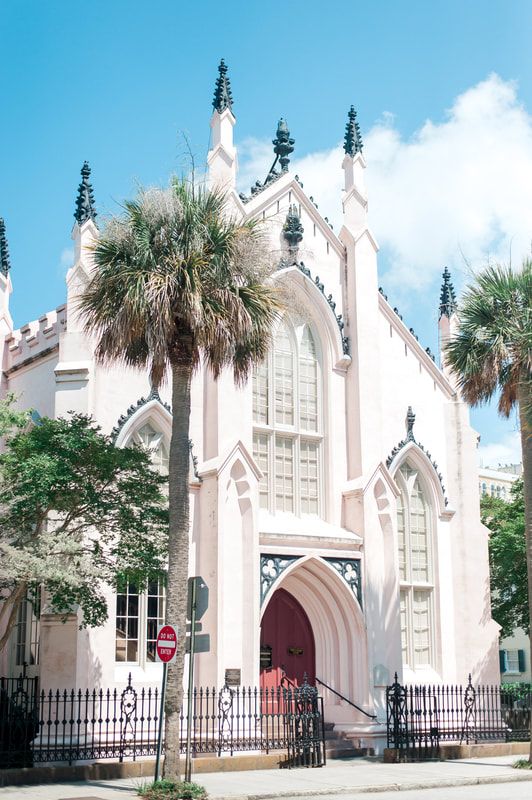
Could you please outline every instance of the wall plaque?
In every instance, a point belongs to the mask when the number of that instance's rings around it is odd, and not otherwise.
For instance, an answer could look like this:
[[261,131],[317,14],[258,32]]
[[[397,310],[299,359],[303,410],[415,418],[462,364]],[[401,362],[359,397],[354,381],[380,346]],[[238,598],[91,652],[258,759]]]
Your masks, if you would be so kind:
[[268,669],[272,667],[272,646],[265,644],[267,645],[261,645],[260,652],[260,669]]
[[241,682],[241,670],[234,668],[229,668],[225,670],[225,684],[228,686],[240,686]]

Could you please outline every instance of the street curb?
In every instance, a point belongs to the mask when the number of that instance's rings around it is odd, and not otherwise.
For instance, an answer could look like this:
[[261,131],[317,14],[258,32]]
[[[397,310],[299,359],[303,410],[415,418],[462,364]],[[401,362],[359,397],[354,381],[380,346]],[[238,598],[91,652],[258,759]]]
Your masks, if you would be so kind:
[[290,791],[286,790],[275,792],[235,795],[209,795],[209,800],[274,800],[281,798],[316,797],[334,795],[355,795],[359,793],[377,793],[442,788],[492,784],[501,784],[517,782],[532,781],[532,770],[529,774],[516,772],[512,772],[507,775],[499,775],[488,777],[445,779],[441,779],[430,781],[383,784],[368,784],[359,786],[341,787],[331,787],[320,789],[299,789]]

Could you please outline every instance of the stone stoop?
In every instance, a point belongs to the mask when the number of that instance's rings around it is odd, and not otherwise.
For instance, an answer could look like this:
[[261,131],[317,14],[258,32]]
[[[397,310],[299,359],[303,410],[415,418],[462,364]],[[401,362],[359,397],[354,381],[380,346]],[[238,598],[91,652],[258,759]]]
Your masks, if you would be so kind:
[[334,730],[334,723],[324,723],[325,737],[325,751],[327,759],[343,759],[360,758],[374,755],[374,748],[362,747],[357,747],[354,739],[347,736],[345,732]]

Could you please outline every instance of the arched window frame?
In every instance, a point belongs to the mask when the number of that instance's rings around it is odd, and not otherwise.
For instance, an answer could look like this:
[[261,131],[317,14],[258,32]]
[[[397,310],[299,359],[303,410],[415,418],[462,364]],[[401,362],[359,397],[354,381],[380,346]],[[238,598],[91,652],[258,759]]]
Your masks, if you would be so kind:
[[[144,670],[152,665],[157,666],[155,658],[155,640],[158,627],[164,622],[165,614],[166,592],[163,576],[157,581],[152,581],[146,591],[139,593],[130,582],[116,595],[115,614],[115,666],[137,666]],[[154,438],[153,443],[160,443],[165,449],[168,457],[171,433],[171,413],[157,400],[152,400],[133,415],[120,432],[115,444],[120,447],[142,444],[150,449],[150,442],[143,441],[143,432],[148,425],[160,439]],[[160,469],[160,464],[155,463],[155,468]]]
[[[400,495],[397,499],[398,517],[398,555],[400,598],[401,642],[404,665],[413,670],[436,668],[437,660],[436,622],[437,576],[436,539],[435,535],[436,519],[432,494],[430,487],[419,465],[409,459],[404,459],[395,471],[395,481],[400,491]],[[412,521],[413,491],[417,483],[424,507],[427,559],[427,580],[421,580],[414,576],[412,565],[412,555],[414,551],[412,544],[415,533],[412,529]],[[416,639],[416,623],[415,618],[416,597],[425,597],[426,602],[428,659],[420,661],[416,655],[420,644]],[[404,537],[404,572],[401,568],[401,508],[403,513]],[[407,469],[412,472],[407,477],[404,473]]]
[[[324,462],[323,363],[320,340],[313,324],[307,319],[295,320],[286,314],[279,323],[274,336],[274,343],[264,363],[253,372],[253,445],[254,457],[265,476],[259,485],[259,505],[271,513],[291,513],[297,516],[308,514],[319,517],[325,517]],[[307,329],[310,334],[314,345],[316,369],[316,430],[301,427],[301,404],[300,400],[302,352],[303,337]],[[285,327],[291,347],[292,359],[292,421],[278,419],[275,400],[278,377],[276,373],[278,356],[275,344],[281,325]],[[281,477],[280,470],[276,468],[277,446],[281,442],[291,442],[293,500],[291,509],[282,506],[276,491],[277,479]],[[305,468],[302,456],[306,445],[316,449],[317,467],[317,512],[305,510],[307,500],[301,491],[303,472]],[[258,393],[258,380],[263,391]]]

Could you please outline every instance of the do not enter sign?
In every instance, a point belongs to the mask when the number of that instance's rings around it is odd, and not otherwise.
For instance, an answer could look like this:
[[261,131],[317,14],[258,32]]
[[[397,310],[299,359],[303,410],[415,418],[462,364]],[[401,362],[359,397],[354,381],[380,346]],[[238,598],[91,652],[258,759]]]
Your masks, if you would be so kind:
[[159,629],[156,644],[156,651],[159,660],[165,663],[171,662],[175,660],[177,652],[177,629],[170,625],[164,625]]

